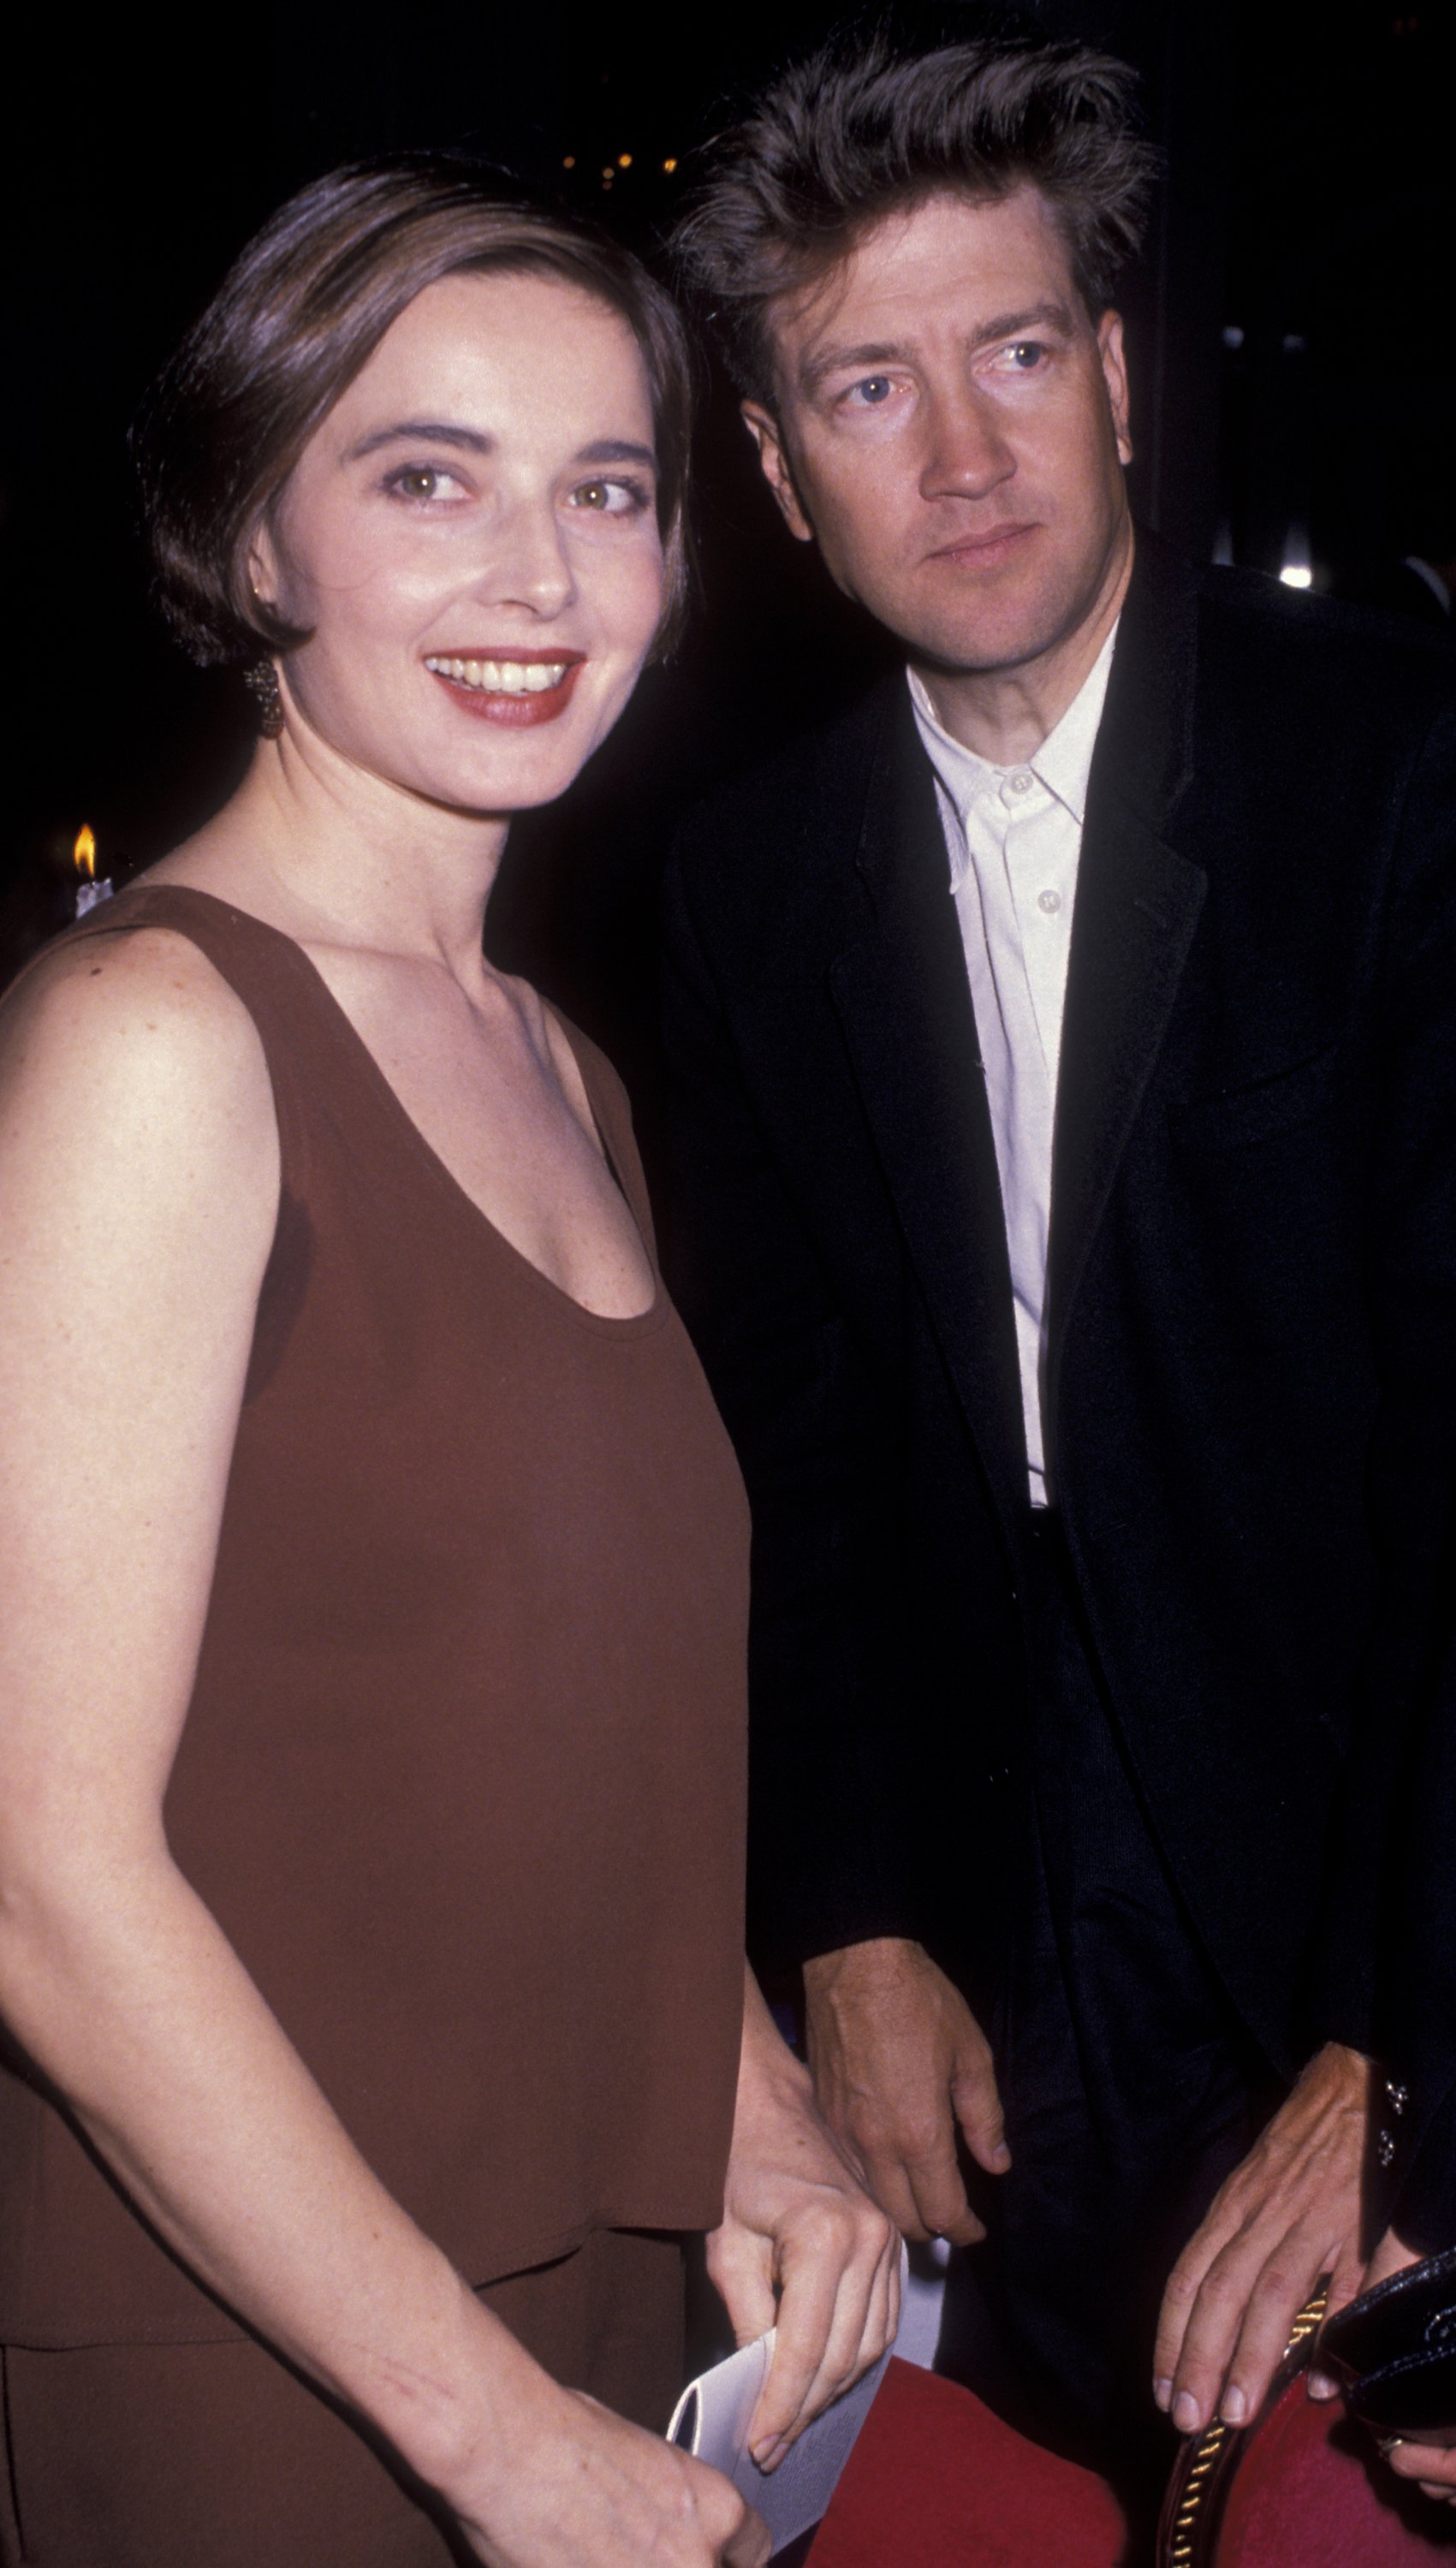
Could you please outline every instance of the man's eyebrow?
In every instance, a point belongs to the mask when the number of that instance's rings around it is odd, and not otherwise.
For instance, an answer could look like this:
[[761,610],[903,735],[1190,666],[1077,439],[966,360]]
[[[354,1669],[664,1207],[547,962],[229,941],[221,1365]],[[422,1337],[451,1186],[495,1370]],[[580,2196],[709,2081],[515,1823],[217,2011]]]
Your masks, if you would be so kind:
[[[905,342],[884,341],[824,348],[807,361],[799,372],[804,391],[812,395],[829,375],[851,368],[882,366],[913,359],[914,350]],[[1052,328],[1068,338],[1074,335],[1075,325],[1071,310],[1059,301],[1044,301],[1027,307],[996,315],[975,327],[970,344],[977,349],[1036,327]]]
[[869,368],[901,362],[911,353],[904,343],[886,341],[851,345],[828,346],[804,362],[800,369],[800,382],[805,392],[812,394],[829,375],[852,368]]
[[1020,310],[998,315],[979,326],[973,334],[972,345],[978,347],[1004,339],[1015,337],[1033,327],[1051,328],[1070,338],[1075,332],[1075,319],[1068,306],[1058,301],[1046,300]]
[[359,460],[393,443],[402,442],[440,445],[479,454],[492,452],[496,441],[483,433],[449,423],[427,421],[403,421],[381,428],[359,441],[347,451],[346,461]]

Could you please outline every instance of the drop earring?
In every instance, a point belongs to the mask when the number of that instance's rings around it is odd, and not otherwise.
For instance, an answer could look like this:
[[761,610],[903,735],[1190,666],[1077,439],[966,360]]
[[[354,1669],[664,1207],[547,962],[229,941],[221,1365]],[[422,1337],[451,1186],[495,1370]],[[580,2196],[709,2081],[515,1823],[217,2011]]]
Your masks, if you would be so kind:
[[284,728],[284,711],[276,668],[271,658],[261,658],[244,671],[244,681],[254,698],[258,712],[260,734],[266,739],[278,739]]

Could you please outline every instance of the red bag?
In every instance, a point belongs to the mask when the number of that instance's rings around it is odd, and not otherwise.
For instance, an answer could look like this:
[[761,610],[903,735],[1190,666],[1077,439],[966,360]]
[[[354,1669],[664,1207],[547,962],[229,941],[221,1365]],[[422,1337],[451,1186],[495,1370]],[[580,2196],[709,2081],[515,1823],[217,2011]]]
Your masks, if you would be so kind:
[[[896,2359],[891,2365],[807,2555],[807,2568],[1123,2568],[1126,2524],[1113,2493],[1098,2477],[1025,2440],[963,2388]],[[1340,2403],[1310,2403],[1305,2387],[1312,2324],[1286,2361],[1259,2418],[1242,2432],[1219,2426],[1184,2445],[1169,2488],[1158,2546],[1158,2568],[1427,2568],[1444,2553],[1456,2568],[1456,2514],[1399,2485]]]
[[1097,2476],[1032,2444],[1001,2420],[966,2389],[893,2358],[808,2554],[809,2568],[1118,2568],[1127,2534],[1123,2514],[1111,2492]]
[[1311,2403],[1305,2380],[1317,2311],[1307,2314],[1261,2412],[1250,2427],[1238,2432],[1216,2425],[1184,2447],[1167,2493],[1159,2544],[1159,2568],[1429,2568],[1433,2559],[1456,2548],[1456,2524],[1448,2510],[1401,2482],[1381,2463],[1369,2433],[1348,2416],[1341,2402]]

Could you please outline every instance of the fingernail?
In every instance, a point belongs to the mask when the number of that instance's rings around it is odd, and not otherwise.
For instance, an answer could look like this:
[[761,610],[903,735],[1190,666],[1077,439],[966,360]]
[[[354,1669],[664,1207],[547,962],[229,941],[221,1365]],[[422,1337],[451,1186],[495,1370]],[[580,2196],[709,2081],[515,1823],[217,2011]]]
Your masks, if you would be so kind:
[[1181,2392],[1174,2403],[1172,2413],[1175,2425],[1180,2432],[1186,2434],[1197,2430],[1200,2422],[1199,2407],[1192,2395],[1186,2392]]
[[1153,2382],[1153,2397],[1158,2408],[1166,2413],[1169,2408],[1172,2396],[1172,2383],[1170,2379],[1158,2379]]
[[1236,2385],[1230,2387],[1225,2393],[1220,2406],[1220,2415],[1223,2421],[1233,2426],[1239,2426],[1244,2423],[1247,2412],[1247,2401],[1243,2390]]
[[756,2465],[766,2471],[774,2465],[786,2447],[781,2437],[772,2437],[751,2448],[751,2455]]
[[1011,2165],[1011,2153],[1008,2145],[1003,2142],[998,2144],[993,2153],[992,2163],[997,2169],[1003,2169]]
[[1339,2397],[1339,2386],[1333,2379],[1318,2372],[1311,2372],[1308,2378],[1308,2393],[1310,2399],[1323,2402]]

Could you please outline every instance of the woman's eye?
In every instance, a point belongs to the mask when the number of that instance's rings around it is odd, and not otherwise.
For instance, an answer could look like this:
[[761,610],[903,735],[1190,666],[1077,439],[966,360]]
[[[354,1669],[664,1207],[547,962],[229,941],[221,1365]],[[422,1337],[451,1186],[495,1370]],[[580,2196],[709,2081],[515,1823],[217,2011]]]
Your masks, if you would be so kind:
[[615,481],[593,480],[577,485],[570,494],[570,505],[593,512],[611,515],[631,515],[639,513],[647,503],[647,493],[633,483]]
[[386,486],[394,493],[408,500],[426,502],[462,495],[462,487],[455,476],[438,467],[405,467],[392,475]]

